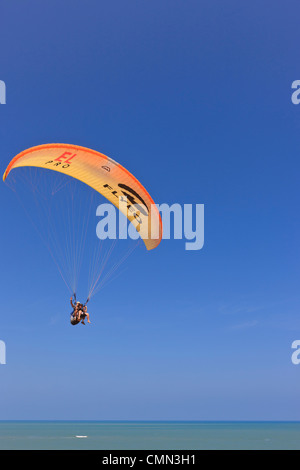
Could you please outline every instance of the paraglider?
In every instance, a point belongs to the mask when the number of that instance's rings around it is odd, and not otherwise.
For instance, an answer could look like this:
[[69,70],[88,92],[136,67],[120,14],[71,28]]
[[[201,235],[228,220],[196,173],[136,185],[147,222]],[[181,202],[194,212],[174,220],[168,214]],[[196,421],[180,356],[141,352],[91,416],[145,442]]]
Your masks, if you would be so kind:
[[91,324],[89,314],[87,311],[87,306],[86,304],[84,305],[79,302],[76,301],[76,295],[74,294],[75,305],[73,302],[73,297],[70,298],[70,302],[73,309],[72,314],[71,312],[70,322],[72,325],[76,325],[79,323],[85,324],[84,322],[85,318],[87,318],[87,322]]
[[[103,253],[101,246],[97,245],[98,253],[84,257],[83,252],[84,245],[90,246],[95,242],[91,238],[91,232],[88,227],[88,217],[92,211],[95,195],[101,195],[118,209],[135,228],[148,250],[153,250],[160,244],[162,237],[162,221],[158,210],[151,196],[137,179],[125,168],[114,160],[101,153],[91,149],[75,145],[55,143],[37,146],[25,150],[14,157],[9,164],[3,176],[5,182],[12,173],[13,189],[17,192],[21,184],[15,182],[19,171],[26,190],[30,187],[36,205],[45,219],[43,223],[39,224],[37,213],[32,214],[29,206],[25,207],[41,235],[44,229],[44,241],[65,283],[74,295],[76,292],[80,268],[84,258],[89,261],[91,272],[87,301],[98,291],[104,281],[112,275],[119,266],[129,255],[117,261],[103,279],[103,272],[113,248],[109,248],[108,254]],[[90,323],[86,303],[77,306],[72,302],[71,324],[77,324],[85,319]],[[60,211],[66,211],[59,223],[57,209],[51,206],[54,202]],[[26,192],[24,197],[20,197],[21,203],[25,204]],[[27,169],[27,173],[22,174]]]
[[[12,170],[21,167],[35,167],[48,169],[68,175],[81,181],[100,193],[113,204],[120,209],[137,229],[148,250],[156,248],[160,243],[162,236],[162,222],[157,208],[150,195],[137,179],[127,170],[115,161],[101,153],[87,148],[65,144],[47,144],[33,147],[18,154],[9,164],[2,179],[5,181]],[[124,195],[130,203],[125,207],[118,202]],[[134,209],[140,210],[138,215]],[[133,207],[133,213],[130,212]]]

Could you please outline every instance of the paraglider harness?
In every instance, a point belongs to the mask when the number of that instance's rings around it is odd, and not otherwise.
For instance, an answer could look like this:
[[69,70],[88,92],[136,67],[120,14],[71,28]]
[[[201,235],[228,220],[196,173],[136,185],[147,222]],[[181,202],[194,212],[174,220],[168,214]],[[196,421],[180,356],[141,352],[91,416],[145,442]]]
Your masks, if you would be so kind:
[[[86,304],[79,304],[80,306],[79,310],[81,310],[82,312],[80,320],[79,320],[77,316],[74,316],[75,310],[76,307],[75,307],[71,313],[71,320],[70,320],[72,325],[75,325],[84,320],[86,316],[84,312],[83,312],[83,308],[86,306],[90,299],[89,297],[85,303]],[[73,296],[75,304],[76,305],[77,305],[77,302],[76,293],[74,293]]]

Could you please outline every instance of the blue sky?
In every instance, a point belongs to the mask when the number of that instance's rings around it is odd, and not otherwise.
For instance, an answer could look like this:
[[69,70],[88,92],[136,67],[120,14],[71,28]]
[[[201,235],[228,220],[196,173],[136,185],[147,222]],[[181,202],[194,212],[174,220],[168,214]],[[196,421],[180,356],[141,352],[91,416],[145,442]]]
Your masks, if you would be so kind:
[[6,81],[8,104],[0,106],[0,161],[3,172],[12,157],[28,147],[50,142],[74,143],[101,151],[121,163],[140,179],[157,203],[205,204],[205,247],[199,251],[185,251],[183,240],[166,240],[151,253],[141,250],[126,263],[126,272],[102,290],[89,306],[93,325],[73,328],[69,323],[69,294],[50,258],[11,191],[4,184],[0,185],[2,231],[0,237],[2,250],[0,338],[7,346],[7,364],[0,366],[1,401],[0,419],[76,419],[299,420],[300,367],[291,363],[291,343],[300,337],[299,312],[299,145],[300,107],[291,104],[291,83],[300,78],[297,45],[299,41],[298,2],[290,0],[288,9],[285,2],[191,1],[88,1],[10,1],[1,6],[0,80]]

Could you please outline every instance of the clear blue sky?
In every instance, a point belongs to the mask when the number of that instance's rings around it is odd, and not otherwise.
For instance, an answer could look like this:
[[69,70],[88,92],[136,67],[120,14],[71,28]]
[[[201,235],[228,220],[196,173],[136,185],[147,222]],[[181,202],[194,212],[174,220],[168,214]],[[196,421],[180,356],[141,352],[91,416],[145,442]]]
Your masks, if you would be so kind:
[[198,252],[184,251],[184,241],[164,241],[154,252],[139,251],[139,264],[131,257],[126,266],[126,273],[107,286],[90,304],[93,325],[77,328],[69,326],[69,294],[47,253],[9,188],[0,184],[1,210],[0,338],[7,345],[7,365],[0,365],[0,419],[96,419],[299,420],[300,367],[291,363],[291,342],[300,338],[299,309],[299,155],[300,107],[291,104],[291,83],[300,78],[299,49],[299,1],[249,2],[215,0],[205,1],[56,1],[12,1],[1,4],[0,55],[0,77],[7,85],[7,104],[0,106],[0,155],[2,172],[15,154],[29,147],[50,142],[66,142],[94,148],[121,162],[141,180],[157,203],[205,203],[205,247]]

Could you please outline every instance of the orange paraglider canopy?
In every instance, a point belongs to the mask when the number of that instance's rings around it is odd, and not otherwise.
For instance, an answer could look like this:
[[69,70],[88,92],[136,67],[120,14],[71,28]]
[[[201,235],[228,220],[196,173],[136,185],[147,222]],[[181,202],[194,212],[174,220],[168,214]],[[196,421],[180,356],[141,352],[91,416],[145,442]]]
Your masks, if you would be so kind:
[[6,170],[3,177],[4,182],[12,170],[19,167],[38,167],[59,172],[81,181],[100,193],[120,210],[136,228],[144,242],[148,250],[156,248],[162,239],[162,221],[158,210],[152,198],[139,181],[127,170],[121,165],[107,156],[94,150],[75,145],[55,143],[42,145],[30,148],[22,152],[13,158]]

